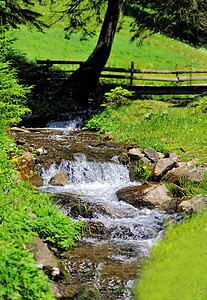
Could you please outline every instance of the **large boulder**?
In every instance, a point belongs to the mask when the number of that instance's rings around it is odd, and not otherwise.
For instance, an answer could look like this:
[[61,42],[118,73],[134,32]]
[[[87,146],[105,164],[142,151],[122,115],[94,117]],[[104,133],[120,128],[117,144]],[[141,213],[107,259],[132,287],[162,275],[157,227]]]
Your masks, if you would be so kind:
[[116,194],[118,198],[120,201],[124,201],[132,205],[137,208],[141,208],[145,207],[150,208],[157,208],[169,211],[175,210],[176,208],[176,201],[173,200],[170,193],[166,187],[163,183],[158,183],[156,184],[145,184],[138,186],[131,187],[120,189]]
[[188,214],[190,214],[200,212],[204,212],[204,211],[206,207],[207,200],[207,196],[206,196],[199,194],[187,200],[183,201],[179,204],[178,208],[180,212],[184,212]]
[[35,164],[35,160],[36,160],[35,156],[29,152],[25,152],[19,157],[13,158],[12,161],[16,166],[16,172],[20,180],[27,181],[31,182],[32,184],[38,187],[42,185],[42,179],[40,175],[36,173],[34,173]]
[[24,177],[24,176],[28,178],[31,174],[34,169],[35,165],[35,160],[36,160],[34,155],[29,152],[25,152],[19,157],[13,158],[12,161],[17,167],[17,171],[21,173],[22,177]]

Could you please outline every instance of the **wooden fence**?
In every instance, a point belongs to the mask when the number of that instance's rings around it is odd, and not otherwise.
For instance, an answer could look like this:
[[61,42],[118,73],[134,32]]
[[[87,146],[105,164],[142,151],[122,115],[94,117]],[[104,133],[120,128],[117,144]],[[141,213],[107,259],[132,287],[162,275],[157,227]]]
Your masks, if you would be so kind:
[[[169,86],[169,93],[182,94],[199,94],[207,92],[207,70],[195,70],[191,69],[185,70],[179,70],[177,63],[174,70],[154,70],[140,69],[134,68],[134,62],[131,62],[130,68],[105,67],[101,73],[100,78],[109,79],[111,80],[100,84],[101,85],[108,85],[109,87],[113,87],[119,85],[126,87],[131,90],[140,91],[140,93],[149,94],[166,94],[167,89]],[[49,80],[63,80],[68,79],[65,77],[51,76],[52,73],[58,73],[62,72],[70,74],[75,71],[75,68],[65,69],[64,70],[58,69],[51,69],[52,66],[57,65],[77,65],[79,66],[85,62],[81,61],[72,61],[50,60],[37,60],[37,64],[45,65],[45,69],[48,77],[46,78]],[[121,79],[122,81],[121,83],[111,83],[110,81],[114,79],[120,82]],[[158,85],[154,83],[156,82],[163,83]],[[125,81],[123,85],[123,79]]]

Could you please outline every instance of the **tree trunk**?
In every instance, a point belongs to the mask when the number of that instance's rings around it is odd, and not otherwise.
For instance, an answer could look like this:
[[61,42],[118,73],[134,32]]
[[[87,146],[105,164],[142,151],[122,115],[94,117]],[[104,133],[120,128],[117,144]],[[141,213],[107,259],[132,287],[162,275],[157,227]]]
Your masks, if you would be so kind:
[[87,107],[88,103],[88,99],[91,91],[95,88],[98,82],[100,74],[102,71],[109,57],[111,50],[112,45],[123,3],[123,0],[108,0],[108,5],[106,13],[102,27],[97,44],[93,52],[89,57],[85,63],[80,66],[69,78],[66,82],[65,88],[67,93],[69,93],[69,98],[75,100],[79,106]]

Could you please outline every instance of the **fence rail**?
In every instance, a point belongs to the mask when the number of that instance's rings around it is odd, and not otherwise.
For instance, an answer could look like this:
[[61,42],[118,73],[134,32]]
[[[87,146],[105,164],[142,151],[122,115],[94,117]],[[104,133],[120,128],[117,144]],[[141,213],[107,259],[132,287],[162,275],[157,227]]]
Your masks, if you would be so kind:
[[[131,62],[130,68],[114,67],[105,67],[101,73],[100,78],[116,79],[123,80],[123,79],[128,81],[128,84],[125,84],[125,86],[130,87],[134,86],[135,87],[148,86],[147,82],[151,82],[150,86],[150,90],[152,90],[152,82],[168,82],[180,87],[184,85],[193,87],[198,86],[202,86],[201,90],[207,92],[207,70],[194,70],[190,69],[186,70],[179,70],[177,63],[174,70],[158,70],[140,69],[134,68],[134,62]],[[46,69],[46,72],[48,76],[48,80],[65,80],[66,78],[57,77],[49,76],[50,74],[55,73],[71,73],[75,71],[75,69],[60,70],[50,69],[54,65],[76,65],[81,66],[85,61],[75,61],[53,60],[48,60],[37,60],[37,64],[45,65]],[[195,93],[195,89],[199,94],[199,88],[193,88],[191,93]],[[140,83],[139,85],[135,84],[135,81],[142,82],[142,86]],[[157,87],[162,87],[160,83]],[[166,83],[163,87],[166,87]],[[123,85],[122,83],[118,85]],[[171,87],[172,90],[172,84]]]

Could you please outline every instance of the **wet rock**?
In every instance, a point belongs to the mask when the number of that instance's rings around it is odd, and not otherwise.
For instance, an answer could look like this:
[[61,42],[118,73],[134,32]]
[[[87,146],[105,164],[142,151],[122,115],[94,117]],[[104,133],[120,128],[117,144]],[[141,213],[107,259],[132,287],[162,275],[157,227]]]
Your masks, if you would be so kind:
[[174,183],[180,185],[187,179],[187,180],[195,182],[199,182],[204,178],[207,171],[207,168],[201,167],[202,166],[197,167],[195,166],[195,162],[193,161],[189,162],[182,162],[178,163],[178,168],[174,168],[167,173],[165,179],[170,183]]
[[138,160],[144,156],[140,149],[138,148],[131,148],[133,149],[129,149],[128,154],[129,157],[131,161]]
[[83,229],[84,231],[84,236],[89,237],[97,237],[101,236],[103,239],[103,236],[106,236],[107,232],[107,231],[103,223],[99,222],[89,221],[85,221]]
[[42,147],[38,148],[36,151],[37,155],[47,155],[47,153],[48,153],[46,149]]
[[120,154],[118,159],[121,164],[125,165],[129,164],[130,160],[127,154],[126,153],[122,153]]
[[207,196],[201,195],[200,194],[193,197],[192,198],[181,202],[178,208],[179,208],[179,211],[182,212],[189,214],[200,212],[204,212],[204,211],[206,207],[207,200]]
[[144,153],[146,157],[147,158],[153,163],[157,163],[157,161],[158,161],[160,157],[159,154],[155,149],[151,148],[146,148],[144,151]]
[[85,218],[91,218],[93,217],[94,209],[87,207],[87,205],[83,205],[79,204],[80,205],[76,205],[72,207],[69,214],[68,215],[73,217],[76,218],[80,216],[84,217]]
[[30,133],[30,131],[26,128],[23,126],[22,127],[18,128],[20,127],[12,127],[11,130],[14,131],[19,132]]
[[132,205],[137,208],[143,207],[152,208],[156,208],[163,209],[168,211],[171,210],[175,210],[176,206],[176,203],[172,198],[169,191],[163,183],[160,183],[156,184],[145,184],[138,186],[126,188],[119,190],[116,194],[119,200],[124,201]]
[[67,182],[67,175],[65,173],[61,172],[60,172],[56,174],[50,179],[49,184],[51,184],[53,186],[65,186]]
[[154,168],[152,172],[151,179],[155,179],[157,180],[159,179],[170,170],[177,166],[177,164],[175,160],[170,158],[162,158],[164,159],[159,159]]

